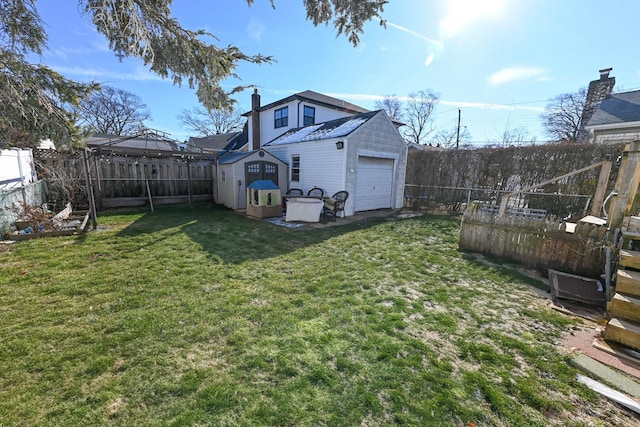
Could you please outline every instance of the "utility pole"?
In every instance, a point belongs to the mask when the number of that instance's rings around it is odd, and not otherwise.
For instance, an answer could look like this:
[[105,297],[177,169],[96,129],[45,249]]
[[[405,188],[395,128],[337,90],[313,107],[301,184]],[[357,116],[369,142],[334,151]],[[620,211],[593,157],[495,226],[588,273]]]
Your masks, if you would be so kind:
[[457,150],[459,145],[460,131],[461,115],[461,111],[462,110],[458,109],[458,120],[457,129],[456,144],[456,148]]

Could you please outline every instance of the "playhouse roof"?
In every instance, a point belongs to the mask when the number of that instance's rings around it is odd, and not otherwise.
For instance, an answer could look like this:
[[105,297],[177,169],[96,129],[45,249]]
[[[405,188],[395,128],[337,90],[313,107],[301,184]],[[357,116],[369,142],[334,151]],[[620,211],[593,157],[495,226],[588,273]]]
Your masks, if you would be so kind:
[[249,189],[264,190],[270,190],[279,189],[279,187],[274,183],[270,180],[257,180],[259,181],[255,181],[246,187]]

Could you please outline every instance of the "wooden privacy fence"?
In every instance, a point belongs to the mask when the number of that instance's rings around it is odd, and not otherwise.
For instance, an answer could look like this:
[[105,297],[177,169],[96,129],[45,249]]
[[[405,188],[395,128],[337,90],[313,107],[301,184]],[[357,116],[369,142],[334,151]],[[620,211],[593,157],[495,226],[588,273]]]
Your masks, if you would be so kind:
[[[89,172],[90,180],[98,209],[114,207],[142,205],[146,203],[158,204],[196,201],[213,199],[216,162],[214,156],[173,153],[164,153],[137,155],[133,154],[103,153],[95,151],[86,155],[86,168]],[[76,191],[71,197],[86,202],[86,184],[84,158],[76,153],[61,153],[49,150],[36,150],[35,155],[39,171],[49,180],[55,181],[60,187],[73,189],[83,186],[82,197]]]
[[196,199],[200,200],[213,198],[215,160],[208,157],[178,156],[147,157],[114,155],[95,155],[92,160],[95,166],[96,198],[99,206],[110,207],[145,203],[145,199],[152,197],[155,203],[168,203]]
[[578,222],[573,232],[568,232],[566,222],[533,217],[508,215],[500,217],[495,212],[470,209],[463,215],[460,232],[459,247],[463,250],[488,254],[518,262],[538,269],[545,273],[550,268],[577,275],[594,278],[599,277],[605,270],[606,255],[605,251],[607,227],[583,222]]

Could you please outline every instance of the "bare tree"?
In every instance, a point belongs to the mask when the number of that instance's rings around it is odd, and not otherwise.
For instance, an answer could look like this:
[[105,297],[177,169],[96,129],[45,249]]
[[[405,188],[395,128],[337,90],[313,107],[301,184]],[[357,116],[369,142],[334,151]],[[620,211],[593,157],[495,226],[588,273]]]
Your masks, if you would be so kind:
[[381,100],[375,101],[375,109],[380,110],[384,110],[391,119],[398,121],[402,121],[402,103],[396,95],[387,95]]
[[116,135],[131,135],[140,131],[144,126],[144,121],[150,119],[150,115],[146,105],[137,95],[124,90],[104,85],[101,90],[93,92],[86,100],[82,101],[76,114],[79,119],[79,125],[86,131]]
[[511,129],[506,129],[501,136],[499,144],[504,147],[515,146],[530,145],[535,144],[536,140],[536,136],[530,137],[528,131],[525,127],[518,127]]
[[583,88],[575,93],[567,93],[559,95],[552,99],[546,107],[546,111],[541,116],[546,133],[554,140],[560,142],[586,142],[581,129],[583,128],[582,115],[586,102],[587,90]]
[[431,143],[434,146],[444,148],[456,148],[456,147],[469,145],[471,141],[471,136],[466,126],[459,128],[454,127],[436,132]]
[[439,100],[440,95],[436,92],[428,89],[410,94],[406,103],[404,113],[404,119],[407,123],[404,132],[404,136],[410,141],[418,144],[433,131],[432,120],[430,117]]
[[199,107],[195,107],[191,110],[185,109],[177,117],[185,128],[193,132],[202,137],[218,134],[222,134],[239,131],[241,130],[246,120],[237,111],[224,109],[213,110],[209,110]]

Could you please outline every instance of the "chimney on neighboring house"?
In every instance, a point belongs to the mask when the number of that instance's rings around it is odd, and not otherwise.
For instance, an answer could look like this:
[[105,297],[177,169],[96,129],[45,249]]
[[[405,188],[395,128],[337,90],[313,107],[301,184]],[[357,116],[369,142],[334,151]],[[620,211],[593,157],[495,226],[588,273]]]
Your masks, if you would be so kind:
[[583,137],[588,137],[587,133],[584,128],[595,112],[599,105],[607,96],[611,94],[615,84],[615,77],[608,77],[613,68],[599,69],[600,78],[589,83],[588,91],[586,97],[585,105],[581,117],[581,133]]
[[260,150],[260,119],[259,115],[260,103],[260,96],[258,93],[258,89],[256,88],[253,93],[251,99],[252,108],[251,113],[252,139],[252,150]]

